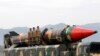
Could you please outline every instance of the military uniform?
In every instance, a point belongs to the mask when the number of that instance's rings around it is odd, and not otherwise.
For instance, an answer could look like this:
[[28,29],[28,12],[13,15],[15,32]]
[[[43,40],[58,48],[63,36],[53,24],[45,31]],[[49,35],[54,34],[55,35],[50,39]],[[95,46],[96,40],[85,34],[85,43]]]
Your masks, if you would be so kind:
[[28,33],[29,41],[29,45],[33,45],[32,44],[33,33],[30,27],[30,31]]
[[34,27],[33,28],[32,35],[32,40],[34,46],[36,43],[36,31]]
[[36,44],[40,44],[41,39],[40,41],[41,34],[41,32],[39,28],[40,27],[37,27],[36,32],[36,39],[35,37],[36,41]]

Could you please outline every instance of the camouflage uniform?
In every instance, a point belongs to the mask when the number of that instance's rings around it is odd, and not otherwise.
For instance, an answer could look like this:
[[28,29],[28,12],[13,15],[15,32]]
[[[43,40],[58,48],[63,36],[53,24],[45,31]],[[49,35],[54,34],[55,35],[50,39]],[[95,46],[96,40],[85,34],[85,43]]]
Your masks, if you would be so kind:
[[41,34],[41,30],[40,32],[39,26],[37,26],[36,33],[36,39],[35,37],[36,41],[36,44],[40,44],[40,43],[41,39],[40,41]]
[[30,31],[28,33],[29,41],[29,45],[32,45],[32,41],[33,35],[32,37],[33,33],[32,35],[32,29],[30,27]]
[[36,42],[36,31],[34,27],[33,26],[32,37],[32,42],[34,46],[36,44],[35,40]]

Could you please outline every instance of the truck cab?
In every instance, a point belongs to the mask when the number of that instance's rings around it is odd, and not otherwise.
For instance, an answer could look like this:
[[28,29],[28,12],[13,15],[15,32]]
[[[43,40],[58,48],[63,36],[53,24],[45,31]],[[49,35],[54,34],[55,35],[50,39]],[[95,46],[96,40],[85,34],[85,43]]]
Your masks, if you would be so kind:
[[76,55],[77,56],[100,56],[100,42],[90,42],[88,43],[81,43],[77,46]]

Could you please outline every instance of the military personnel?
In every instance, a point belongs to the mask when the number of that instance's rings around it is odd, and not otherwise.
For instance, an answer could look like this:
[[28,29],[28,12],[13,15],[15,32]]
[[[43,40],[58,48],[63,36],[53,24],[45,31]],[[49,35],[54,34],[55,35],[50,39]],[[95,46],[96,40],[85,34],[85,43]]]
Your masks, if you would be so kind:
[[28,34],[29,40],[29,44],[31,47],[32,43],[32,39],[33,35],[32,37],[33,33],[32,35],[32,29],[30,27]]
[[36,32],[35,27],[33,27],[32,36],[32,42],[34,46],[36,43]]
[[41,39],[40,41],[41,33],[39,26],[37,26],[36,33],[36,44],[40,44],[40,43]]

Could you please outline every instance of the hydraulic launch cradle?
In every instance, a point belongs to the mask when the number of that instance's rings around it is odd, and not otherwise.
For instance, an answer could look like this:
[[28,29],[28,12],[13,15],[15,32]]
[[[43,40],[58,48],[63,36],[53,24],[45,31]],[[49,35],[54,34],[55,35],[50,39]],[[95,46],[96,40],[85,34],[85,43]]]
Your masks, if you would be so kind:
[[13,48],[5,49],[4,52],[4,56],[67,56],[68,55],[69,56],[69,52],[67,51],[61,50],[65,48],[65,46],[63,45],[49,45],[47,46],[41,46],[27,47],[17,48]]

